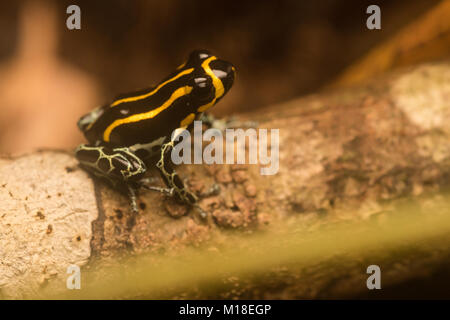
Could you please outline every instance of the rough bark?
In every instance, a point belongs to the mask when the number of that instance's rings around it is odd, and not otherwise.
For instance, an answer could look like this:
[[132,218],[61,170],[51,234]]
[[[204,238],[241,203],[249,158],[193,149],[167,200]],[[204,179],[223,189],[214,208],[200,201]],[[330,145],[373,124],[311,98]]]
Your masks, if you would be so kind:
[[[122,254],[177,252],[185,248],[207,244],[213,238],[225,242],[237,233],[249,234],[277,228],[280,224],[304,223],[325,225],[344,220],[353,221],[389,215],[386,203],[391,200],[443,190],[448,185],[450,170],[450,64],[443,62],[421,66],[353,88],[325,92],[267,108],[254,113],[240,115],[239,119],[257,121],[260,128],[279,128],[279,172],[272,176],[261,176],[259,165],[181,165],[177,169],[181,176],[187,178],[190,188],[201,196],[211,184],[216,183],[222,188],[220,194],[202,199],[199,205],[211,215],[203,221],[194,208],[190,210],[157,193],[142,190],[139,195],[140,212],[136,216],[130,211],[127,197],[101,183],[93,181],[85,172],[78,168],[72,156],[62,152],[44,151],[15,158],[3,158],[0,164],[0,235],[2,268],[0,286],[4,297],[28,296],[48,283],[63,281],[68,262],[88,266],[93,261],[113,261]],[[318,266],[300,271],[308,274],[307,281],[299,280],[299,273],[280,270],[271,273],[271,281],[262,282],[241,278],[239,289],[222,288],[215,293],[196,291],[191,297],[302,298],[350,296],[362,291],[367,274],[360,272],[361,264],[348,263],[335,268],[335,272],[325,272]],[[419,255],[430,254],[434,258],[413,259],[409,254],[405,259],[409,278],[434,270],[447,259],[449,251],[443,251],[438,254],[424,250]],[[405,278],[405,268],[393,267],[388,278],[393,283]],[[387,256],[382,261],[391,266],[396,264]],[[150,175],[159,176],[155,170],[150,170]]]

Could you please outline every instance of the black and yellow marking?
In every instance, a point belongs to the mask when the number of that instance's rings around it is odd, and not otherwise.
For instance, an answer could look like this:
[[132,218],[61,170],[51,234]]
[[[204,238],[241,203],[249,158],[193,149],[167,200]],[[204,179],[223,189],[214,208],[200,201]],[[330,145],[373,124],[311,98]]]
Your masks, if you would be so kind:
[[154,89],[147,93],[142,94],[135,96],[128,97],[115,100],[110,106],[113,107],[123,103],[141,100],[149,97],[153,95],[159,91],[162,87],[168,84],[183,76],[184,75],[191,74],[194,70],[194,68],[190,68],[185,70],[181,71],[174,76],[165,81],[160,84]]
[[[210,56],[195,67],[191,67],[192,63],[187,63],[157,86],[146,91],[141,91],[137,94],[123,95],[119,98],[114,100],[109,106],[102,109],[102,115],[86,127],[86,135],[89,141],[99,140],[116,145],[130,145],[149,142],[164,135],[168,135],[177,128],[189,126],[194,120],[197,115],[208,109],[216,103],[218,99],[224,95],[225,89],[220,79],[215,75],[210,66],[211,62],[218,59],[214,56]],[[199,77],[210,78],[213,86],[211,96],[205,104],[203,100],[201,105],[195,101],[196,96],[190,95],[194,89],[192,82],[193,77]]]
[[[139,158],[126,147],[113,149],[105,146],[97,147],[93,147],[85,145],[79,145],[75,152],[76,156],[80,163],[97,176],[108,179],[115,185],[116,180],[123,181],[136,181],[142,178],[146,171],[146,167],[142,160]],[[112,180],[110,180],[114,177],[118,178]]]
[[[186,189],[179,176],[172,167],[170,155],[174,142],[170,141],[171,134],[178,128],[189,128],[192,122],[220,100],[232,86],[236,69],[229,63],[219,59],[203,49],[192,52],[187,60],[157,86],[118,96],[110,103],[94,110],[80,119],[77,125],[89,141],[89,145],[82,145],[76,149],[76,156],[83,167],[96,175],[107,179],[116,186],[121,184],[127,187],[133,211],[137,211],[135,191],[141,187],[173,195],[179,200],[190,205],[196,205],[197,197]],[[160,153],[160,158],[156,165],[168,189],[148,186],[143,182],[147,164],[151,163],[152,156]]]
[[[103,140],[106,142],[110,142],[111,133],[115,128],[120,126],[124,124],[132,123],[147,120],[154,118],[163,111],[170,107],[174,105],[175,100],[190,93],[192,91],[192,87],[187,86],[176,89],[166,101],[161,105],[157,107],[146,112],[134,114],[125,118],[118,119],[114,121],[107,127],[103,133]],[[140,99],[130,100],[131,101],[136,101]]]
[[[122,95],[110,104],[101,109],[101,116],[93,119],[92,123],[85,127],[85,134],[90,142],[101,141],[115,145],[131,145],[139,143],[147,143],[164,135],[168,135],[177,128],[186,128],[194,121],[195,117],[213,106],[225,93],[224,85],[211,67],[211,62],[218,61],[216,56],[210,56],[198,62],[193,62],[189,60],[176,71],[155,87],[132,94]],[[207,102],[200,100],[195,96],[193,79],[193,78],[209,78],[212,85],[210,89],[212,93]]]
[[188,191],[181,179],[177,173],[173,168],[170,161],[170,154],[174,146],[174,142],[170,141],[162,146],[161,151],[161,157],[156,165],[160,172],[163,179],[168,187],[172,189],[174,195],[178,200],[183,202],[187,204],[193,204],[197,202],[197,196],[189,191]]
[[225,92],[224,87],[222,82],[214,73],[211,69],[210,65],[211,61],[218,59],[214,56],[212,56],[204,61],[201,65],[201,66],[207,75],[211,77],[215,90],[215,92],[213,100],[206,104],[199,107],[198,108],[196,112],[201,113],[205,111],[214,105],[219,98],[222,97]]

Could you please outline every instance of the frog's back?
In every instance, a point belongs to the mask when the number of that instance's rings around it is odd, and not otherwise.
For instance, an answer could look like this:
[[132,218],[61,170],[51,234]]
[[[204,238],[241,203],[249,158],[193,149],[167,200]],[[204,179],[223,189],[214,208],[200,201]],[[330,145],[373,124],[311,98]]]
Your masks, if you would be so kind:
[[177,128],[186,127],[200,114],[216,104],[231,87],[234,80],[235,71],[233,66],[228,62],[221,60],[204,50],[196,50],[191,53],[187,61],[174,72],[154,87],[118,96],[112,103],[94,111],[80,119],[79,126],[91,144],[108,144],[112,146],[128,147],[138,144],[148,144],[163,137],[167,137]]
[[101,114],[84,132],[87,139],[92,143],[99,141],[117,146],[128,146],[140,143],[142,144],[151,142],[163,136],[170,135],[172,131],[178,127],[180,123],[187,114],[195,111],[195,106],[192,106],[190,102],[189,93],[192,88],[187,85],[195,68],[189,68],[180,70],[172,74],[156,86],[130,93],[121,95],[115,98],[112,103],[103,107]]

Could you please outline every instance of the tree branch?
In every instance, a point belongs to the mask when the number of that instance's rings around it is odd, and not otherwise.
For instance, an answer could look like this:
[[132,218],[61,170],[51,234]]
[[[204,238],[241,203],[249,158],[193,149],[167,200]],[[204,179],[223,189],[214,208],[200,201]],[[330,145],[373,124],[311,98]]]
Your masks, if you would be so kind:
[[[177,169],[181,176],[188,178],[189,187],[200,196],[215,182],[221,189],[220,194],[202,199],[199,205],[211,215],[204,221],[194,209],[190,210],[155,192],[141,190],[139,197],[140,212],[137,216],[130,211],[127,197],[99,182],[95,182],[79,168],[72,156],[62,152],[42,151],[13,159],[5,158],[0,161],[1,236],[0,240],[2,267],[0,286],[4,297],[18,297],[35,293],[44,287],[51,288],[65,279],[67,266],[72,263],[89,267],[95,261],[114,263],[125,253],[174,254],[192,246],[206,246],[226,242],[237,235],[266,233],[270,235],[282,226],[302,225],[308,228],[331,225],[340,221],[358,222],[374,217],[381,220],[392,211],[391,201],[412,196],[422,207],[427,201],[422,199],[427,193],[440,191],[447,187],[450,170],[450,128],[450,65],[446,63],[426,65],[385,77],[359,87],[314,95],[239,116],[243,120],[258,121],[260,128],[279,129],[279,172],[275,175],[264,176],[260,174],[261,165],[181,165]],[[308,272],[308,282],[299,280],[294,272],[286,274],[281,267],[272,273],[270,284],[240,277],[241,291],[235,292],[224,284],[216,295],[200,290],[190,294],[199,297],[295,298],[340,297],[356,294],[365,288],[365,282],[359,285],[343,285],[343,277],[352,284],[366,277],[365,270],[360,273],[361,264],[342,265],[330,259],[326,265],[341,272],[328,273],[316,266],[303,266],[301,272]],[[410,273],[393,269],[389,282],[394,283],[408,275],[414,278],[423,266],[413,253],[402,256],[402,263],[408,263]],[[395,265],[395,256],[392,252],[379,256],[380,261],[390,266]],[[447,251],[436,256],[434,262],[444,262]],[[429,263],[426,270],[431,271],[440,263]],[[159,176],[155,170],[150,170],[150,175]],[[267,268],[275,267],[278,262],[274,261]]]

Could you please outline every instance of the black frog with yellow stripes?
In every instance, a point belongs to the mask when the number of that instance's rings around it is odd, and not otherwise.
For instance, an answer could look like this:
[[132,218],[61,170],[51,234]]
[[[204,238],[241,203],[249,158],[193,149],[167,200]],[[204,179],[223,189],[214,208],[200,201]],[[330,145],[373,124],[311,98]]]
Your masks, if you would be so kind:
[[[193,121],[204,116],[204,112],[217,103],[231,89],[235,76],[235,69],[231,63],[220,59],[205,50],[196,50],[190,54],[188,60],[157,86],[118,96],[111,103],[98,108],[83,116],[78,122],[78,126],[90,143],[80,145],[76,150],[76,156],[82,167],[95,175],[106,179],[117,187],[125,187],[129,194],[133,211],[137,212],[136,191],[142,187],[172,195],[178,200],[187,204],[196,205],[197,197],[187,189],[178,175],[172,167],[170,154],[174,145],[171,135],[174,130],[180,128],[189,130]],[[159,157],[156,163],[167,188],[146,185],[144,176],[151,159]]]

